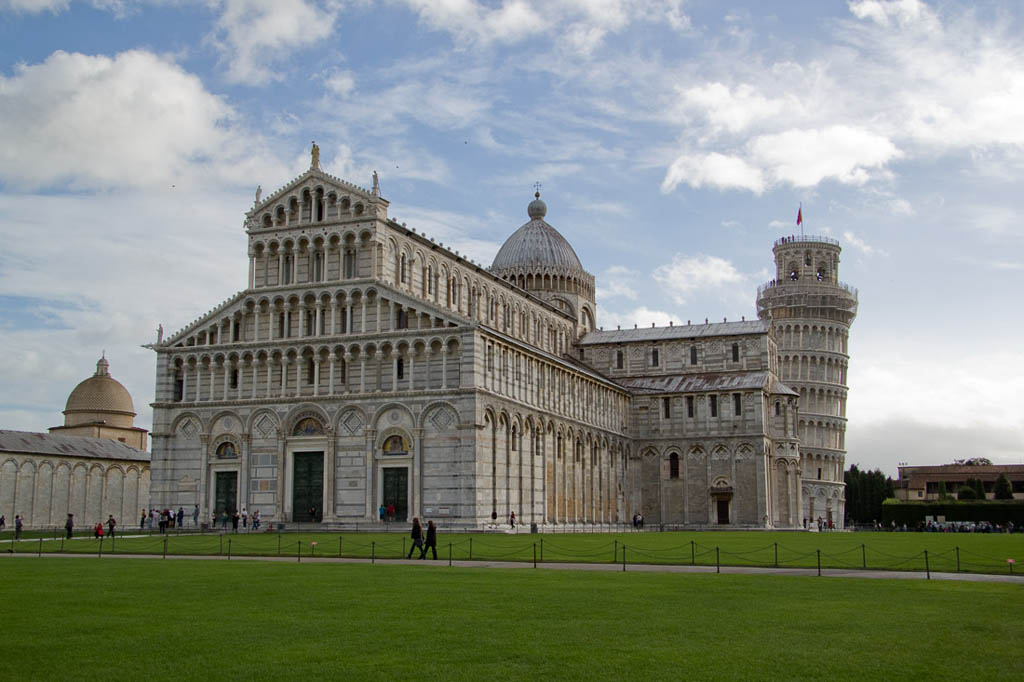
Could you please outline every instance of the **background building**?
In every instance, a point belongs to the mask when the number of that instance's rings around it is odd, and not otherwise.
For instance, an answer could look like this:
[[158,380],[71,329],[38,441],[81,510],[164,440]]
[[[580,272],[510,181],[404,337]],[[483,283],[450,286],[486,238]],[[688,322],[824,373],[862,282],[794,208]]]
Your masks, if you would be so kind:
[[648,523],[796,527],[833,509],[841,524],[841,443],[821,443],[840,467],[832,483],[834,505],[805,506],[802,496],[810,466],[799,449],[799,394],[779,380],[778,327],[765,320],[607,331],[596,328],[595,283],[563,236],[546,221],[547,207],[537,194],[526,210],[529,220],[509,237],[488,269],[389,218],[375,178],[369,191],[322,172],[315,154],[310,170],[256,204],[245,216],[249,243],[249,286],[158,344],[154,411],[152,503],[162,508],[199,504],[203,513],[258,509],[267,521],[364,521],[378,519],[380,506],[395,505],[398,520],[420,515],[473,526],[516,513],[521,522],[551,525],[621,523],[640,513]]
[[1024,465],[976,465],[948,464],[927,466],[898,466],[898,479],[895,483],[896,498],[903,501],[936,500],[940,498],[940,487],[944,482],[947,495],[956,498],[961,486],[966,485],[970,479],[980,480],[984,486],[986,499],[994,499],[994,490],[995,482],[1001,474],[1006,475],[1011,485],[1014,499],[1024,499]]
[[149,453],[144,450],[148,431],[132,425],[135,414],[131,397],[125,387],[110,376],[107,360],[102,357],[97,364],[96,374],[80,383],[71,393],[66,404],[64,426],[50,428],[50,434],[0,430],[0,510],[10,527],[16,515],[24,517],[26,527],[64,526],[68,513],[73,513],[76,527],[84,529],[113,515],[120,524],[132,524],[149,501]]

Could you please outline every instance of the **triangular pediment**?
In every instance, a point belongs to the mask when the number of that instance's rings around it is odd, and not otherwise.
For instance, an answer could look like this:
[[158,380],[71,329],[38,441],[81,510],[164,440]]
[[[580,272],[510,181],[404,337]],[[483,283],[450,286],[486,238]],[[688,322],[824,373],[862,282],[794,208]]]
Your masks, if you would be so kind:
[[331,197],[340,202],[347,198],[350,203],[355,204],[360,202],[367,207],[374,207],[376,210],[367,210],[367,214],[386,218],[386,208],[390,203],[379,195],[379,187],[367,189],[356,184],[331,175],[320,168],[312,167],[271,194],[259,193],[253,207],[245,215],[258,226],[260,215],[282,204],[287,205],[292,197],[301,200],[304,192],[315,192],[320,189],[325,197]]

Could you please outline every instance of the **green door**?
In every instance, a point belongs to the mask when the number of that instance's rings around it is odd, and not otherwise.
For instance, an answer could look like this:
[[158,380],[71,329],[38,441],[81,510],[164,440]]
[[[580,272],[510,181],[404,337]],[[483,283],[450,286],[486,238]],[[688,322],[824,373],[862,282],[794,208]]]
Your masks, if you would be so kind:
[[393,504],[395,508],[394,521],[406,521],[408,516],[408,467],[387,467],[382,469],[383,481],[383,504],[386,508]]
[[294,454],[293,479],[293,521],[300,522],[321,521],[323,516],[323,452],[298,452]]
[[216,472],[215,477],[215,501],[214,511],[219,522],[224,515],[230,516],[237,508],[237,493],[238,477],[236,472]]

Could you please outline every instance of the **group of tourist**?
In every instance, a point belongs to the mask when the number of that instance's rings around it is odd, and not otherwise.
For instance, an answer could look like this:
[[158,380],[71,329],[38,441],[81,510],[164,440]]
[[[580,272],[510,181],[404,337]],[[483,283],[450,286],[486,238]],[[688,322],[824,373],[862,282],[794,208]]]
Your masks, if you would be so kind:
[[644,518],[642,514],[637,513],[632,516],[632,522],[634,529],[638,530],[642,530],[644,527]]
[[428,548],[432,550],[433,556],[433,560],[437,560],[437,547],[436,527],[433,520],[428,521],[425,536],[418,517],[415,517],[412,522],[411,537],[413,541],[406,559],[411,559],[413,552],[417,549],[421,550],[418,559],[425,559]]
[[382,504],[378,507],[379,521],[386,523],[393,522],[395,518],[396,509],[394,504],[389,504],[386,506]]
[[236,508],[229,513],[227,508],[219,511],[215,509],[211,514],[211,528],[217,528],[218,520],[222,529],[226,529],[229,522],[230,522],[233,532],[238,532],[240,525],[243,530],[247,530],[258,531],[261,526],[261,520],[260,511],[256,510],[250,515],[244,506],[240,511]]

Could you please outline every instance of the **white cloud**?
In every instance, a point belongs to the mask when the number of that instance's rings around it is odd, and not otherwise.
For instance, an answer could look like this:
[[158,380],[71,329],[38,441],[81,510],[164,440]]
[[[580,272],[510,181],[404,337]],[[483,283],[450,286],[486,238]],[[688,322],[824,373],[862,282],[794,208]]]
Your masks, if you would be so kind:
[[350,94],[355,86],[355,76],[351,70],[339,70],[335,69],[323,76],[325,88],[334,95],[343,98]]
[[665,311],[655,310],[642,306],[623,312],[609,311],[599,304],[598,309],[598,324],[605,329],[609,330],[619,327],[627,329],[635,327],[666,326],[672,321],[678,323],[679,317]]
[[854,232],[848,230],[843,232],[843,237],[848,244],[861,252],[866,256],[878,255],[887,257],[889,254],[884,250],[873,247],[857,236]]
[[607,268],[597,280],[597,287],[596,294],[598,299],[602,300],[615,297],[620,297],[635,301],[638,296],[634,286],[640,276],[638,272],[624,266],[615,265]]
[[835,125],[824,129],[788,130],[780,133],[755,137],[751,145],[751,156],[777,180],[801,187],[813,186],[826,179],[834,179],[846,184],[864,184],[870,178],[869,169],[879,167],[900,156],[900,152],[890,140],[867,130],[843,125]]
[[920,0],[853,0],[849,5],[850,11],[860,19],[869,19],[882,26],[889,26],[891,19],[896,25],[907,26],[914,25],[924,28],[933,28],[935,24],[935,17]]
[[55,52],[40,64],[16,66],[13,76],[0,77],[0,110],[4,111],[4,124],[0,129],[0,180],[14,187],[35,188],[64,185],[72,189],[100,189],[114,186],[180,188],[215,181],[246,182],[257,173],[280,170],[274,158],[249,158],[250,149],[260,149],[244,131],[236,129],[235,112],[223,99],[206,91],[199,79],[163,57],[144,51],[129,51],[110,57]]
[[457,42],[489,43],[493,41],[504,43],[517,42],[544,30],[547,25],[529,3],[518,0],[508,0],[496,9],[489,9],[474,0],[406,0],[410,7],[417,11],[423,23],[434,30],[442,30],[452,33]]
[[694,299],[697,294],[711,295],[721,298],[730,298],[737,294],[749,299],[750,291],[743,275],[727,260],[718,257],[702,254],[690,257],[678,253],[670,264],[660,266],[653,271],[653,278],[665,287],[667,293],[675,303],[682,305]]
[[294,52],[314,45],[331,35],[340,9],[331,1],[322,4],[311,0],[225,0],[220,5],[223,9],[210,40],[222,53],[228,64],[227,77],[230,82],[254,85],[261,85],[286,77],[281,69],[281,62]]
[[0,0],[0,10],[22,13],[38,13],[48,11],[53,13],[57,13],[66,10],[69,6],[71,0]]
[[699,86],[691,87],[681,92],[684,109],[693,110],[707,118],[714,128],[723,129],[731,133],[736,133],[747,129],[755,122],[759,122],[777,115],[786,107],[798,106],[798,101],[791,97],[789,101],[766,98],[749,85],[742,84],[731,90],[726,84],[715,82]]
[[672,192],[680,183],[685,183],[697,190],[705,185],[720,189],[746,189],[760,195],[765,189],[765,182],[761,171],[740,158],[715,152],[703,155],[683,154],[676,159],[669,168],[661,184],[661,192],[666,193]]

